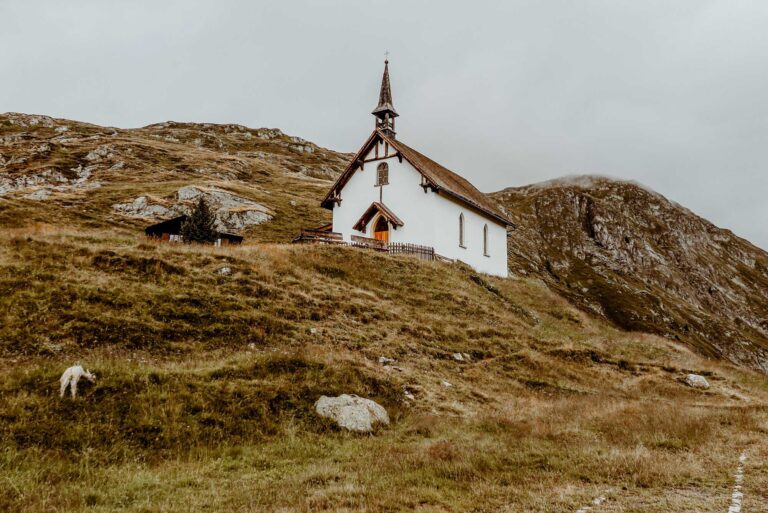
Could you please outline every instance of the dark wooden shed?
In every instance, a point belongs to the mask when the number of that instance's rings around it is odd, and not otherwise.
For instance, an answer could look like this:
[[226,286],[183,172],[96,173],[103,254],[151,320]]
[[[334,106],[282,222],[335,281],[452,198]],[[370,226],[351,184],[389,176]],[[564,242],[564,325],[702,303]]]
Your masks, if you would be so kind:
[[[181,242],[181,225],[189,218],[186,214],[181,216],[160,222],[145,228],[145,234],[148,237],[165,241],[176,241]],[[240,244],[244,240],[243,236],[225,232],[218,232],[218,238],[216,245],[225,244]]]

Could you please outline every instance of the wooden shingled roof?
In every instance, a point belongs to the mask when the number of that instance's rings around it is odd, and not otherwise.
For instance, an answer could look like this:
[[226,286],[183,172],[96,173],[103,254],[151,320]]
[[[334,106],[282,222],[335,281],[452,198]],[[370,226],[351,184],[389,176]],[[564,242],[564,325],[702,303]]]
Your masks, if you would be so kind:
[[398,140],[385,134],[379,130],[375,130],[333,186],[322,203],[324,208],[331,208],[335,198],[354,172],[360,165],[363,157],[376,142],[380,139],[386,142],[397,152],[397,156],[406,160],[422,175],[427,183],[434,191],[448,195],[478,210],[505,225],[514,226],[510,219],[500,210],[498,206],[483,193],[476,188],[467,180]]

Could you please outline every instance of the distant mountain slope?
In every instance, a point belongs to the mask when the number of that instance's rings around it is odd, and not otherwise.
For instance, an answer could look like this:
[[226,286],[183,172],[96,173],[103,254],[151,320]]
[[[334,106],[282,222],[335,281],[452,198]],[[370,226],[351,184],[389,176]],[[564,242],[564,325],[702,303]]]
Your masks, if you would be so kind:
[[594,177],[575,177],[517,188],[510,188],[493,194],[520,225],[510,236],[510,267],[515,273],[538,276],[571,301],[612,321],[623,328],[656,333],[687,342],[705,354],[720,357],[768,372],[768,254],[727,230],[721,229],[656,193],[633,183]]
[[[137,232],[150,221],[173,215],[194,192],[189,186],[200,188],[225,206],[235,218],[233,223],[253,241],[286,241],[301,227],[330,220],[330,212],[319,207],[319,200],[349,160],[348,155],[321,148],[310,142],[267,128],[252,129],[232,124],[222,125],[167,122],[136,129],[119,129],[35,115],[8,113],[0,117],[0,224],[11,225],[33,222]],[[268,213],[274,222],[264,222],[262,213]],[[243,210],[260,213],[253,216],[242,215]]]

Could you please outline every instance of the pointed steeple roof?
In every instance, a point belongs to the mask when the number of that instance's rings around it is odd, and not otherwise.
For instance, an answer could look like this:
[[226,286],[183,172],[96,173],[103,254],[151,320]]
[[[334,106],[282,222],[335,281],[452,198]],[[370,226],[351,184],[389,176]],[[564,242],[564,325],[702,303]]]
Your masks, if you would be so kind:
[[385,60],[385,66],[381,86],[379,101],[378,105],[371,114],[378,116],[382,114],[389,113],[391,117],[397,117],[398,115],[394,108],[392,98],[388,66],[388,60]]

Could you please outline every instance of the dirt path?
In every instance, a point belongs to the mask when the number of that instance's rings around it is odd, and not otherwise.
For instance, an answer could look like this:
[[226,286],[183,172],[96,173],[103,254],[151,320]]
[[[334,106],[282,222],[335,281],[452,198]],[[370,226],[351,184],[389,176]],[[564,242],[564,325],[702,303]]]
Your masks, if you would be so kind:
[[[575,513],[612,513],[664,511],[685,513],[698,511],[715,513],[719,511],[725,513],[726,502],[721,494],[718,499],[712,494],[712,490],[696,488],[667,489],[660,495],[651,491],[639,494],[630,492],[622,497],[612,497],[608,499],[609,494],[604,494],[596,498],[589,504],[578,509]],[[747,458],[746,450],[739,455],[737,467],[733,479],[733,486],[727,513],[742,513],[742,507],[745,501],[744,485],[745,465]],[[760,508],[754,509],[751,503],[751,494],[747,493],[744,513],[759,513],[768,512],[768,508],[764,509]],[[760,501],[759,497],[755,498]]]
[[744,466],[747,456],[746,450],[739,456],[739,462],[736,473],[734,477],[734,487],[731,500],[731,504],[728,510],[728,513],[740,513],[743,499],[742,484],[744,476]]

